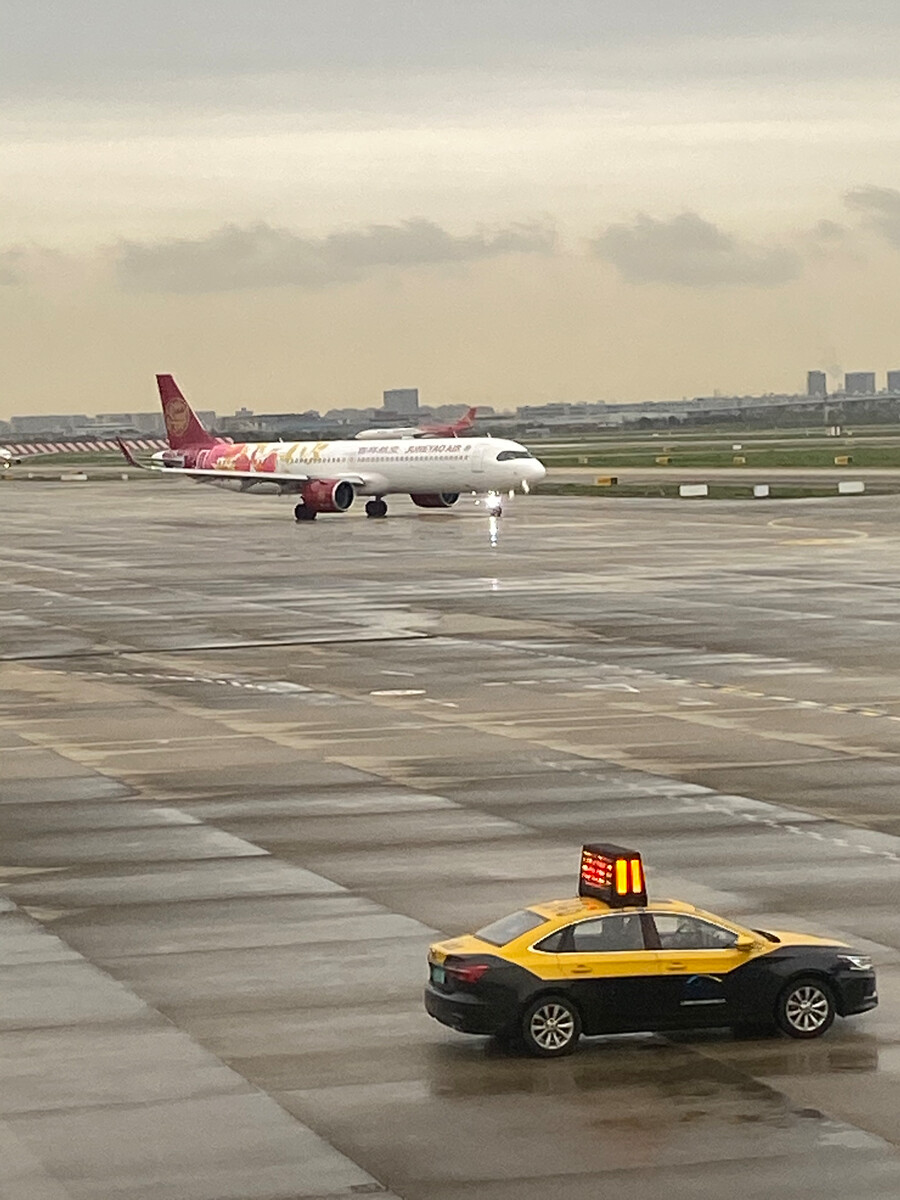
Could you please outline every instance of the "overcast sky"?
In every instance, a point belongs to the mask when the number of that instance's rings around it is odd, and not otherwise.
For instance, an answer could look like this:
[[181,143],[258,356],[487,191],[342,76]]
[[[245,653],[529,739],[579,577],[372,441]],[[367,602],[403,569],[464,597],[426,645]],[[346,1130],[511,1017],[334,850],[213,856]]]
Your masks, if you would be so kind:
[[791,0],[293,0],[134,0],[5,0],[0,12],[0,317],[5,332],[1,417],[16,413],[148,409],[154,406],[153,373],[173,372],[196,404],[228,413],[244,402],[257,411],[377,404],[384,387],[419,386],[423,403],[488,403],[500,408],[551,400],[632,399],[799,389],[809,367],[839,370],[900,368],[900,87],[900,7],[889,3]]

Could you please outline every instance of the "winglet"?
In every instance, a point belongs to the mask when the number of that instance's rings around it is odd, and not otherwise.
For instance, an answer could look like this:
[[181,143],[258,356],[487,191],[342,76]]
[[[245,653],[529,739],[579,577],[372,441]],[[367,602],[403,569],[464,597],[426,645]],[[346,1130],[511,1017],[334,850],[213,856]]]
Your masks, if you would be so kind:
[[117,436],[115,439],[119,448],[128,464],[136,468],[141,468],[141,464],[137,462],[132,453],[122,438]]

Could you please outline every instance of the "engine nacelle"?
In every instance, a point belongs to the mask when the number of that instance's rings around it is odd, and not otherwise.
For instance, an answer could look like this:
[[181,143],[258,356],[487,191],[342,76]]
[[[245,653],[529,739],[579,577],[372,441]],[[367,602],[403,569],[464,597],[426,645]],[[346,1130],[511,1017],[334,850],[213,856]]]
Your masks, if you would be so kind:
[[151,457],[151,461],[157,462],[166,467],[182,468],[186,465],[185,456],[180,452],[170,449],[166,449],[155,452]]
[[410,498],[416,506],[424,508],[448,508],[454,505],[459,499],[459,493],[434,493],[432,494],[411,494]]
[[311,512],[345,512],[351,505],[355,497],[355,490],[352,484],[346,481],[330,480],[312,480],[302,485],[301,492],[303,503]]

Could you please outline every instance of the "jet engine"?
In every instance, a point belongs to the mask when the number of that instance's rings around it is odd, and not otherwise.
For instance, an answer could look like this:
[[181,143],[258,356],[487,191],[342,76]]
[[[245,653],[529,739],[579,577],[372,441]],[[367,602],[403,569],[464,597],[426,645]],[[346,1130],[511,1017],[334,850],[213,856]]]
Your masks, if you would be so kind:
[[355,497],[355,490],[352,484],[346,481],[334,480],[312,480],[302,485],[301,492],[304,507],[313,512],[345,512],[351,505]]
[[184,468],[186,464],[185,456],[181,453],[171,449],[166,449],[155,452],[151,457],[151,461],[159,463],[166,467]]
[[434,493],[432,494],[411,494],[410,498],[416,506],[424,508],[448,508],[454,505],[459,499],[459,493]]

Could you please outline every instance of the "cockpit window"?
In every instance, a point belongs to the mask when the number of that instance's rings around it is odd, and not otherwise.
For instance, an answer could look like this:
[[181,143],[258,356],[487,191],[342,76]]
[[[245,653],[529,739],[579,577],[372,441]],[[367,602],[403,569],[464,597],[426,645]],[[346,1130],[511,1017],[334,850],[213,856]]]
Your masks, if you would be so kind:
[[506,450],[498,453],[497,458],[497,462],[507,461],[515,459],[530,459],[533,457],[528,451],[522,450]]

